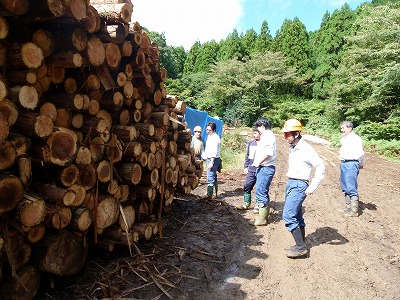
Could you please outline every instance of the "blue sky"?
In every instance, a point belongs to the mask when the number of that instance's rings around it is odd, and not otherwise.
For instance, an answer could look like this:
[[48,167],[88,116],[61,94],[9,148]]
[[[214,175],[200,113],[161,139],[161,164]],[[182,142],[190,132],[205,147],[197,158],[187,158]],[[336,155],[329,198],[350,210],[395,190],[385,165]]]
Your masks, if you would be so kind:
[[182,46],[188,51],[196,41],[204,42],[214,40],[218,42],[232,32],[235,27],[241,34],[252,28],[259,33],[263,20],[267,21],[272,35],[280,28],[284,20],[298,17],[305,25],[308,31],[313,31],[319,28],[323,15],[327,10],[331,13],[347,2],[354,11],[362,3],[371,1],[351,0],[233,0],[134,0],[132,21],[136,21],[150,30],[165,34],[167,45]]

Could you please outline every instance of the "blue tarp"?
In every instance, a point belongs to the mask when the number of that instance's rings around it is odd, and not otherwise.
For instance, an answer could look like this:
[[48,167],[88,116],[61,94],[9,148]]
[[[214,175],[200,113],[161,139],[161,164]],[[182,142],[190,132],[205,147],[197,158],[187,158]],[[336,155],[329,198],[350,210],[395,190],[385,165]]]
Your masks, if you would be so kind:
[[207,138],[206,126],[208,122],[214,122],[216,125],[216,133],[218,134],[221,139],[222,137],[223,125],[223,121],[219,119],[209,116],[207,112],[189,108],[186,108],[186,113],[184,116],[184,118],[187,124],[189,129],[193,132],[194,127],[197,126],[201,126],[202,128],[202,137],[205,142]]

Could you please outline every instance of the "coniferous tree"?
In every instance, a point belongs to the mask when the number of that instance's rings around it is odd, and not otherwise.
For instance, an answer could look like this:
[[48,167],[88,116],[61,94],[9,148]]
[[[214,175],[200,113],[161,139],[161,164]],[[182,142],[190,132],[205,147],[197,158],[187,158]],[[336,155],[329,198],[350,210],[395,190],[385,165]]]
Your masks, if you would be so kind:
[[267,21],[263,21],[261,28],[260,33],[257,38],[255,48],[256,48],[256,52],[264,53],[267,51],[271,50],[271,46],[273,39],[270,33],[269,27]]
[[202,44],[198,50],[196,59],[193,71],[194,73],[199,72],[205,72],[209,71],[211,65],[215,63],[217,58],[217,55],[219,47],[218,43],[214,40],[210,41],[203,44]]
[[298,18],[294,18],[294,21],[286,19],[277,34],[274,40],[273,47],[274,51],[282,52],[288,60],[289,65],[295,67],[299,75],[305,75],[311,71],[310,49],[309,42],[309,36],[304,25]]
[[195,66],[199,50],[201,46],[200,42],[198,41],[196,41],[189,51],[185,62],[184,65],[184,74],[188,74],[195,73]]
[[245,55],[244,56],[245,53],[243,45],[236,28],[235,28],[231,34],[229,34],[227,38],[221,43],[220,44],[220,48],[217,57],[218,61],[225,61],[231,59],[235,59],[242,60]]
[[253,29],[248,29],[245,34],[242,38],[242,44],[245,52],[245,56],[248,56],[256,51],[256,42],[258,37],[256,31]]
[[331,16],[327,13],[325,14],[321,24],[321,26],[311,42],[313,46],[316,67],[314,73],[313,82],[314,80],[313,95],[315,98],[324,99],[328,97],[329,89],[331,82],[331,76],[334,70],[339,66],[343,52],[343,48],[346,42],[345,37],[351,34],[352,26],[355,18],[355,14],[346,3],[340,10],[335,10]]

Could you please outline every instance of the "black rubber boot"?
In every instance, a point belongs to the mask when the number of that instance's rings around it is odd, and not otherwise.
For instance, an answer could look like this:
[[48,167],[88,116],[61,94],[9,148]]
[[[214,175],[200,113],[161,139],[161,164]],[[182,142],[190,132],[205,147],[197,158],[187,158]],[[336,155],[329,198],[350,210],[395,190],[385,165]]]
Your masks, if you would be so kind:
[[290,258],[297,258],[302,257],[308,254],[308,250],[306,247],[302,233],[301,227],[298,227],[292,231],[292,234],[296,244],[296,246],[290,249],[287,253],[287,257]]
[[[300,226],[301,234],[303,238],[304,244],[305,242],[305,228],[304,226]],[[289,246],[285,247],[285,250],[292,250],[297,246],[295,245],[293,246]]]

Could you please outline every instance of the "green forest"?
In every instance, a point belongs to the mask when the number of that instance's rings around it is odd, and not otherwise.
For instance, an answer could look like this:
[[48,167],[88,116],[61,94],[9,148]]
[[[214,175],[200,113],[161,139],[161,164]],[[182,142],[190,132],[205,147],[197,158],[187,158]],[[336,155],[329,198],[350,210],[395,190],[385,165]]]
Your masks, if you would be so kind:
[[228,125],[238,127],[247,126],[251,127],[258,117],[263,116],[270,118],[275,129],[280,129],[287,118],[297,118],[302,122],[307,133],[316,134],[335,143],[340,139],[339,123],[344,120],[352,121],[368,148],[388,156],[400,158],[400,90],[400,0],[374,0],[362,4],[353,11],[347,4],[332,13],[326,12],[317,31],[307,32],[305,25],[298,19],[286,19],[274,36],[270,32],[267,19],[262,23],[259,33],[253,29],[240,33],[235,29],[222,41],[196,42],[188,52],[182,47],[168,46],[163,33],[148,32],[149,36],[159,47],[161,64],[169,72],[166,87],[169,94],[175,94],[191,108],[200,109],[220,118]]

